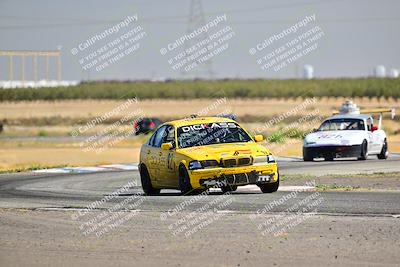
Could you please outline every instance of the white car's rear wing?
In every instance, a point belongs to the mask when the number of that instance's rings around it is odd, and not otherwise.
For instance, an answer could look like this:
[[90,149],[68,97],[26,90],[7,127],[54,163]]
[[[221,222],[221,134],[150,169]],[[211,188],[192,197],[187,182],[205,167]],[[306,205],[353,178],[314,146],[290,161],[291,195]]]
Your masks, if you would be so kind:
[[[383,113],[391,113],[391,119],[394,119],[396,114],[396,112],[395,108],[380,108],[378,109],[370,109],[362,110],[358,109],[356,112],[359,114],[379,114],[379,120],[378,129],[381,129],[382,123],[382,117]],[[334,115],[341,114],[348,114],[342,111],[334,111],[333,113]]]
[[[381,113],[379,114],[387,113],[391,113],[391,119],[394,119],[396,114],[396,112],[395,108],[382,108],[378,109],[373,109],[359,110],[359,113],[357,112],[359,114],[374,114]],[[339,111],[335,111],[334,110],[333,115],[342,114],[347,114]]]

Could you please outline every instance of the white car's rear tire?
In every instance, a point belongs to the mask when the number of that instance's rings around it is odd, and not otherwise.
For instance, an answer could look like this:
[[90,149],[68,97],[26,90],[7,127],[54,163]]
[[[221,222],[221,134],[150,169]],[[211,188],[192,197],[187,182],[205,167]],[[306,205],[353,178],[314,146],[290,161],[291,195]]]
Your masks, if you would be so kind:
[[368,156],[368,144],[366,140],[365,139],[361,145],[361,149],[360,156],[357,158],[360,160],[366,160]]
[[387,159],[389,154],[388,150],[388,146],[387,141],[385,138],[384,143],[382,149],[380,153],[380,154],[377,155],[378,159]]

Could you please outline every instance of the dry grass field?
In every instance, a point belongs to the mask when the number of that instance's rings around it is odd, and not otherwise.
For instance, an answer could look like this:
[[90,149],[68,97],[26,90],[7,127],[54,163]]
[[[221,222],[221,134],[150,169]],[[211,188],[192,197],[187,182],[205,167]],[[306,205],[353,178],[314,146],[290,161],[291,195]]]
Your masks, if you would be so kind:
[[[0,102],[0,119],[5,121],[4,132],[0,134],[0,171],[45,166],[57,166],[61,165],[78,166],[117,163],[132,163],[138,161],[139,148],[147,137],[131,137],[127,140],[121,141],[99,153],[85,151],[78,145],[80,141],[70,137],[71,133],[79,126],[122,105],[126,101],[106,100],[67,100],[63,101],[40,101]],[[269,128],[261,127],[272,118],[280,115],[302,104],[306,100],[299,99],[209,99],[187,100],[140,100],[114,116],[114,121],[135,110],[140,110],[142,115],[148,117],[158,117],[165,120],[187,117],[192,114],[213,115],[223,112],[235,113],[241,122],[252,132],[262,129],[262,133],[267,136],[272,134],[303,115],[318,110],[317,114],[323,117],[327,117],[335,110],[339,108],[345,98],[325,98],[317,99],[293,117],[289,117],[280,123]],[[280,156],[301,156],[302,139],[292,139],[288,138],[281,143],[270,144],[271,150]],[[400,124],[398,118],[394,121],[385,118],[384,127],[389,135],[389,144],[391,152],[400,152]],[[362,108],[395,107],[400,110],[400,102],[391,99],[387,100],[381,99],[358,98],[353,100]],[[108,126],[102,124],[87,130],[81,138],[88,138]],[[318,126],[319,120],[305,127],[312,128]]]
[[[107,112],[112,110],[126,101],[122,100],[64,100],[62,101],[30,101],[8,102],[0,102],[0,119],[38,118],[39,117],[54,117],[58,116],[64,118],[91,118],[96,116],[100,116]],[[223,111],[228,108],[240,117],[245,115],[258,116],[268,116],[280,114],[289,110],[295,106],[301,104],[304,100],[300,98],[296,99],[227,99],[215,109],[211,110],[210,114],[216,114]],[[208,107],[212,107],[217,99],[175,100],[168,99],[142,100],[139,99],[137,104],[131,104],[130,110],[138,108],[142,109],[145,115],[158,117],[177,118],[187,116],[201,111]],[[307,110],[318,108],[322,114],[327,115],[333,110],[337,109],[346,98],[339,97],[333,98],[324,97],[316,100],[315,104],[308,106]],[[396,101],[392,99],[386,100],[382,98],[357,98],[353,100],[362,108],[393,107],[400,108],[400,102]]]

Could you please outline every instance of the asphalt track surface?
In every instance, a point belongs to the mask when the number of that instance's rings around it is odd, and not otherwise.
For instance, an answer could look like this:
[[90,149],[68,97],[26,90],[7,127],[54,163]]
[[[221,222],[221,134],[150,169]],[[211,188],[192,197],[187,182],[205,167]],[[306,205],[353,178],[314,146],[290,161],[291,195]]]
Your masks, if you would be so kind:
[[[243,187],[226,198],[231,202],[216,211],[212,209],[199,210],[226,195],[216,192],[195,201],[175,212],[168,213],[187,201],[193,200],[194,196],[182,196],[175,190],[164,190],[160,196],[143,196],[138,171],[115,171],[81,174],[31,173],[0,174],[0,266],[208,266],[397,266],[400,261],[400,192],[299,192],[289,198],[290,191],[281,191],[271,194],[263,194],[253,186]],[[380,161],[372,158],[366,161],[302,162],[297,159],[279,162],[281,174],[319,175],[337,173],[400,172],[400,156],[394,155],[386,161]],[[111,223],[88,234],[84,231],[92,229],[91,219],[102,218],[109,219],[118,214],[129,219],[114,227]],[[116,213],[108,210],[133,196],[140,205]],[[131,186],[126,191],[91,209],[86,208],[130,182]],[[296,205],[307,200],[312,196],[316,196],[317,212],[312,215],[313,207],[305,211]],[[302,213],[289,222],[285,221],[298,211]],[[284,222],[280,231],[268,231]],[[269,207],[266,213],[256,214],[265,207]],[[271,208],[270,203],[278,203]],[[181,231],[185,225],[190,227]],[[289,209],[289,213],[280,213]],[[98,236],[104,230],[109,231]]]
[[[104,208],[132,195],[142,193],[138,171],[118,171],[114,172],[108,172],[84,174],[56,174],[36,173],[0,174],[0,208],[84,208],[91,203],[115,191],[130,182],[134,184],[129,189],[106,203]],[[348,214],[381,215],[400,214],[400,193],[394,192],[320,192],[324,199],[318,208],[318,212],[322,214]],[[366,161],[344,160],[329,162],[303,162],[297,159],[279,162],[279,166],[281,174],[319,175],[337,173],[343,174],[381,172],[391,172],[400,171],[400,155],[393,155],[387,161],[371,158]],[[232,193],[235,197],[235,201],[228,210],[239,212],[255,212],[274,200],[279,200],[290,192],[281,191],[271,194],[263,194],[254,186],[250,186]],[[148,196],[141,206],[139,210],[150,211],[167,211],[191,196],[181,196],[177,190],[163,190],[159,196]],[[315,192],[299,192],[295,198],[291,198],[270,210],[272,212],[281,212]],[[196,209],[210,199],[218,197],[221,193],[214,192],[202,200],[189,207],[191,209]]]

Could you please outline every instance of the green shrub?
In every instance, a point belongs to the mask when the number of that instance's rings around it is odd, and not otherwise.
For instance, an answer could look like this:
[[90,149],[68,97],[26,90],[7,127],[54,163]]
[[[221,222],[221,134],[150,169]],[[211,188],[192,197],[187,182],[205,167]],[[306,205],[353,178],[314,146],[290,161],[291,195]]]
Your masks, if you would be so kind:
[[213,98],[219,97],[240,98],[259,98],[263,97],[272,98],[315,97],[337,97],[341,96],[348,97],[359,97],[363,96],[372,97],[382,97],[387,98],[392,97],[396,99],[400,98],[400,79],[358,78],[360,79],[340,79],[288,80],[252,80],[182,81],[154,82],[131,82],[127,83],[119,82],[97,82],[83,83],[74,87],[45,88],[31,89],[24,88],[18,89],[8,89],[0,90],[0,101],[39,100],[82,99],[123,99],[136,97],[143,99],[165,98],[170,99]]

